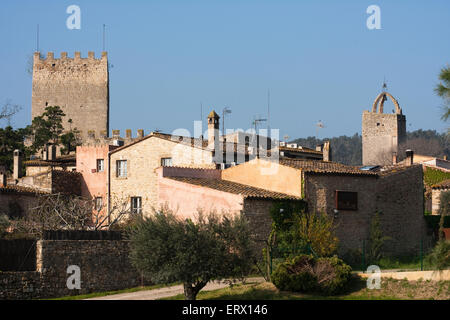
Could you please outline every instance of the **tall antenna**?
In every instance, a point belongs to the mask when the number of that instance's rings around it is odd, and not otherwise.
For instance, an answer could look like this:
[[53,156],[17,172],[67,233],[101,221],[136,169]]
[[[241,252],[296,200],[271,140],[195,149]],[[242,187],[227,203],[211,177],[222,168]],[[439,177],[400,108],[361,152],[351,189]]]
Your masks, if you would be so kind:
[[317,124],[316,122],[316,140],[318,140],[318,130],[323,128],[325,127],[322,121],[320,119]]
[[222,133],[224,137],[225,135],[225,115],[228,114],[232,113],[231,109],[227,107],[225,107],[222,111]]
[[270,133],[270,89],[268,89],[268,95],[267,100],[268,98],[267,105],[267,110],[268,108],[267,112],[268,114],[267,121],[267,135],[270,139],[271,134]]
[[106,25],[104,23],[103,25],[103,50],[102,50],[104,53],[105,49],[105,29]]
[[37,24],[37,28],[36,39],[37,43],[36,44],[36,51],[39,52],[39,24]]

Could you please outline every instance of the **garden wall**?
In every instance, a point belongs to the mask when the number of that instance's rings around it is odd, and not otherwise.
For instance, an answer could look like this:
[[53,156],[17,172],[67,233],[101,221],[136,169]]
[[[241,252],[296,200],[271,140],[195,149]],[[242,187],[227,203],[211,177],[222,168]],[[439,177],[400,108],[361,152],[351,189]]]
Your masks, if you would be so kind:
[[[0,272],[0,299],[28,299],[47,298],[123,289],[134,287],[149,283],[133,268],[129,260],[129,241],[95,240],[39,240],[36,246],[36,271],[20,272]],[[67,272],[67,268],[72,265],[80,267],[81,288],[71,290],[67,288],[67,279],[73,274]]]

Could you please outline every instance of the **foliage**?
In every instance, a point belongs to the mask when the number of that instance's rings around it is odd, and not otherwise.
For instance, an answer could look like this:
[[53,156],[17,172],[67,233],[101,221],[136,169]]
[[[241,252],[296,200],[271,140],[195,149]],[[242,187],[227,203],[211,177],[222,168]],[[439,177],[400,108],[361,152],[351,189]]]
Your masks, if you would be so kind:
[[337,248],[338,240],[334,234],[335,228],[333,218],[324,213],[312,213],[308,212],[306,202],[302,201],[293,203],[282,201],[273,203],[270,213],[273,221],[272,226],[272,232],[269,240],[269,245],[275,245],[286,252],[285,256],[294,255],[305,249],[311,251],[310,249],[320,256],[329,256],[333,254]]
[[[36,152],[49,143],[58,144],[62,143],[64,146],[64,151],[67,153],[74,150],[76,146],[80,144],[80,141],[78,137],[79,131],[75,128],[68,131],[64,133],[63,120],[65,114],[59,106],[47,106],[43,114],[34,118],[29,129],[33,135],[33,141],[32,148],[33,152]],[[69,125],[73,120],[68,119]]]
[[426,257],[426,261],[438,270],[441,270],[446,269],[450,267],[450,241],[448,240],[442,240],[437,243],[437,244],[433,249],[431,253]]
[[[296,143],[302,146],[315,149],[316,145],[322,144],[326,141],[330,141],[332,160],[341,163],[349,165],[361,165],[362,161],[362,137],[357,133],[352,136],[343,136],[320,139],[311,136],[306,138],[299,138],[290,142]],[[423,154],[441,158],[445,155],[450,158],[450,136],[444,133],[437,133],[436,130],[419,130],[407,132],[407,140],[406,147],[414,150],[416,154]]]
[[0,238],[1,238],[7,233],[7,229],[9,228],[11,224],[9,219],[7,215],[0,213]]
[[424,170],[424,182],[426,186],[430,187],[443,181],[450,179],[450,172],[445,172],[441,170],[428,167]]
[[439,80],[441,80],[441,82],[436,86],[435,91],[438,95],[439,96],[444,99],[445,104],[443,108],[442,120],[447,121],[450,115],[450,66],[441,69],[441,71],[439,75]]
[[442,191],[440,195],[440,201],[439,212],[438,212],[441,216],[439,224],[439,240],[443,240],[445,239],[444,228],[445,221],[445,217],[449,215],[450,211],[450,191]]
[[380,260],[383,256],[382,250],[386,241],[391,239],[390,237],[384,236],[382,231],[380,217],[381,214],[377,211],[371,221],[370,230],[370,234],[368,252],[368,259],[371,263],[375,263]]
[[107,229],[119,222],[130,214],[128,201],[125,201],[122,207],[117,206],[111,210],[109,214],[105,214],[100,210],[95,210],[95,203],[93,199],[87,199],[71,195],[57,193],[55,194],[47,194],[39,195],[37,203],[35,207],[31,208],[29,213],[15,222],[15,226],[16,232],[29,234],[39,238],[42,236],[44,230],[96,230]]
[[314,253],[322,257],[333,255],[336,252],[338,244],[338,239],[335,234],[336,227],[333,218],[324,212],[317,213],[313,212],[305,212],[295,217],[295,222],[293,226],[294,234],[294,239],[299,239],[295,242],[305,243],[307,247],[313,249]]
[[278,289],[286,291],[302,292],[306,293],[313,292],[329,295],[335,295],[343,292],[346,288],[351,277],[352,268],[336,257],[336,256],[324,258],[315,258],[311,255],[299,255],[278,266],[272,276],[273,283]]
[[28,129],[18,129],[14,130],[10,125],[5,128],[0,128],[0,164],[5,165],[7,169],[12,170],[13,168],[13,151],[17,149],[21,151],[24,154],[28,154],[28,149],[24,146],[23,142],[28,133]]
[[221,217],[214,213],[206,215],[199,212],[196,221],[189,219],[183,220],[178,218],[171,212],[166,209],[141,219],[131,230],[129,234],[131,249],[130,258],[134,266],[157,283],[169,283],[179,281],[183,283],[184,287],[185,298],[189,300],[195,300],[197,293],[211,280],[223,279],[229,277],[243,277],[249,273],[254,261],[249,226],[243,215],[233,216],[225,215]]

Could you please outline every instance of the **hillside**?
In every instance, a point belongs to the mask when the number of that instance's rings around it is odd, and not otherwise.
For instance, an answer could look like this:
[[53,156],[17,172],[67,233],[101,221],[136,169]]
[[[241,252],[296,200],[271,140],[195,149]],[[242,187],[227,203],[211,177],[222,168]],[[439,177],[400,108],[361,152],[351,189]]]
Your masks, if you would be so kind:
[[[329,140],[332,150],[332,160],[338,162],[350,165],[361,165],[362,159],[362,137],[357,133],[351,137],[347,136],[343,136],[320,139],[316,139],[315,137],[299,138],[289,142],[292,143],[296,143],[302,146],[313,148],[318,144],[322,144],[324,141]],[[422,130],[418,130],[407,133],[407,148],[414,150],[415,153],[420,154],[433,156],[442,158],[446,155],[450,159],[450,135],[443,133],[438,133],[434,130]]]

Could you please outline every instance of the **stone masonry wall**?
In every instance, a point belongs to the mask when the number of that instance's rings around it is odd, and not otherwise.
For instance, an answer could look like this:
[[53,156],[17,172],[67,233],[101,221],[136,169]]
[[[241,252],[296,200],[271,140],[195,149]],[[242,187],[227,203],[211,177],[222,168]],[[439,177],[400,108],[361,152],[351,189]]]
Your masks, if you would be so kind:
[[80,52],[75,52],[74,58],[68,58],[66,52],[61,53],[61,59],[55,59],[53,53],[49,52],[45,59],[41,59],[37,51],[34,56],[32,88],[32,119],[42,114],[47,106],[60,106],[66,115],[63,121],[64,129],[69,129],[68,119],[72,119],[71,127],[80,130],[83,141],[87,139],[89,129],[97,132],[104,131],[108,135],[109,125],[109,82],[107,53],[103,51],[101,59],[96,59],[93,52],[88,52],[88,58],[81,58]]
[[335,203],[335,190],[357,192],[358,207],[356,211],[346,210],[340,210],[335,221],[337,228],[336,232],[339,239],[339,253],[345,253],[351,249],[357,249],[362,247],[362,241],[369,238],[369,233],[370,221],[376,210],[375,197],[375,193],[377,180],[376,176],[353,176],[313,174],[309,174],[305,173],[305,196],[308,203],[308,210],[316,212],[324,212],[332,216],[334,215]]
[[[129,241],[82,240],[40,240],[37,244],[37,272],[8,272],[0,273],[0,299],[28,299],[47,298],[123,289],[140,286],[142,284],[148,284],[149,280],[144,280],[141,276],[132,266],[129,260]],[[71,264],[80,267],[81,289],[68,290],[67,285],[68,276],[67,269]]]
[[399,150],[398,147],[402,147],[406,141],[406,119],[404,115],[398,114],[394,114],[376,113],[365,111],[362,117],[362,161],[363,165],[385,165],[392,164],[393,152],[397,152],[398,157],[398,161],[402,160],[403,150]]
[[425,250],[432,245],[430,236],[427,232],[426,223],[424,217],[424,199],[423,173],[421,165],[415,165],[410,167],[401,169],[396,172],[383,176],[378,180],[376,197],[377,210],[381,212],[381,220],[383,232],[392,239],[386,242],[386,251],[401,254],[414,254],[418,257],[422,239]]
[[[144,214],[151,214],[154,208],[158,208],[158,174],[155,170],[161,166],[161,158],[171,157],[173,166],[178,166],[198,168],[216,168],[212,161],[212,153],[210,151],[181,144],[153,136],[132,145],[112,153],[110,156],[110,191],[111,202],[122,201],[129,201],[130,197],[142,197],[142,209]],[[117,163],[118,160],[127,160],[127,177],[116,177]]]

